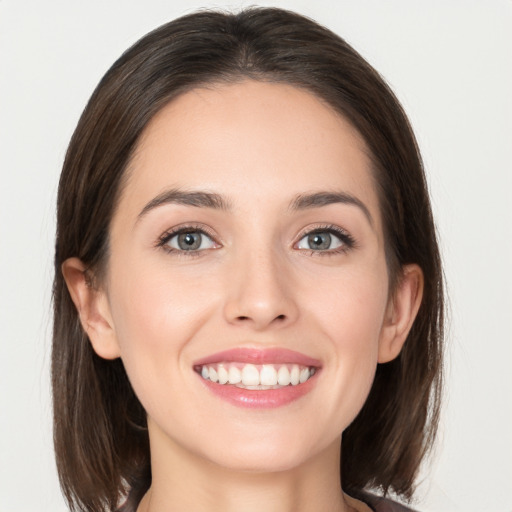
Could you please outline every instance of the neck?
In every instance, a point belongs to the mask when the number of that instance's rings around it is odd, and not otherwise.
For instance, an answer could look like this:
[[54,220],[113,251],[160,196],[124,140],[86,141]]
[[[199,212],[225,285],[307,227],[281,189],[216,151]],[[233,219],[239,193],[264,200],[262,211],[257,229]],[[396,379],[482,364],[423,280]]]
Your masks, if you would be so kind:
[[[167,439],[165,443],[157,442],[150,429],[150,438],[152,445],[152,485],[138,508],[138,512],[167,512],[171,509],[178,512],[193,510],[197,512],[237,512],[241,510],[245,512],[311,512],[321,510],[325,512],[351,512],[358,509],[354,502],[344,496],[340,482],[340,439],[300,466],[285,470],[264,472],[244,471],[222,467],[189,452]],[[158,450],[153,449],[158,444]]]

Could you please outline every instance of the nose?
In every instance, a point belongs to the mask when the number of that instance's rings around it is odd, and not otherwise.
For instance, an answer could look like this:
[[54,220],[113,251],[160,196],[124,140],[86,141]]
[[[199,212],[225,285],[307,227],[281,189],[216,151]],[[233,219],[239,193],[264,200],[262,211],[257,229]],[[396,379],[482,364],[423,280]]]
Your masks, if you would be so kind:
[[228,323],[250,328],[256,331],[262,331],[266,329],[281,328],[292,324],[298,319],[299,310],[295,298],[292,272],[284,257],[279,257],[271,249],[258,251],[240,258],[230,269],[226,288],[227,294],[224,310],[225,317]]

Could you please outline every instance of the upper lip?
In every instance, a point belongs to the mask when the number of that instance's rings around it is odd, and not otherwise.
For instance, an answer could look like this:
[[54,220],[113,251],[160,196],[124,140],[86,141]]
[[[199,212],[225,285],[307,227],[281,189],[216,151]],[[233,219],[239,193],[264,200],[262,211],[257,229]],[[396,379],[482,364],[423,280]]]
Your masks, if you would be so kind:
[[194,362],[194,366],[199,366],[223,362],[236,362],[258,364],[287,363],[319,368],[322,364],[319,360],[293,350],[282,348],[260,348],[239,347],[215,353],[200,359]]

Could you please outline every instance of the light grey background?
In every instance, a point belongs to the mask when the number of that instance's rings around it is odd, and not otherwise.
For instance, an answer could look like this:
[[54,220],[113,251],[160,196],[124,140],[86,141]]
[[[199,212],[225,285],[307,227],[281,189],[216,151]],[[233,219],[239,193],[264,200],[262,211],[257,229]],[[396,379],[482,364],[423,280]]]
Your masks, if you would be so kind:
[[[512,0],[419,1],[277,0],[259,4],[281,6],[307,14],[346,38],[385,76],[400,98],[410,116],[423,152],[442,244],[451,305],[445,409],[437,454],[423,476],[416,507],[425,512],[512,512],[512,199],[511,188],[512,134]],[[85,103],[103,73],[130,44],[158,25],[201,6],[238,7],[252,2],[228,4],[178,0],[59,1],[0,0],[0,497],[0,512],[64,512],[53,460],[51,433],[51,408],[48,376],[51,332],[50,301],[55,192],[65,149]]]

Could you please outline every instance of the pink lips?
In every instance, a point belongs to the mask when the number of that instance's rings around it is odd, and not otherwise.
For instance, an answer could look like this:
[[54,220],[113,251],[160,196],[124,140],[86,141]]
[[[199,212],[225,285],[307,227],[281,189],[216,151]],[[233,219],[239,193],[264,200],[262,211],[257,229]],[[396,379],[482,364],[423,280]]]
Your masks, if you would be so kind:
[[193,366],[198,366],[222,362],[237,362],[257,364],[288,363],[320,368],[321,364],[319,360],[310,357],[298,352],[286,349],[278,348],[261,349],[243,348],[237,348],[216,353],[201,359],[195,362]]
[[203,379],[198,373],[198,377],[209,390],[218,397],[238,407],[265,409],[284,406],[302,397],[312,390],[316,383],[321,364],[319,360],[291,350],[278,348],[263,349],[237,348],[213,354],[196,361],[194,365],[195,370],[204,365],[225,362],[236,362],[256,364],[274,364],[285,363],[296,364],[304,366],[314,367],[318,370],[310,379],[303,383],[295,386],[290,385],[276,389],[255,390],[240,388],[234,385],[219,384]]

